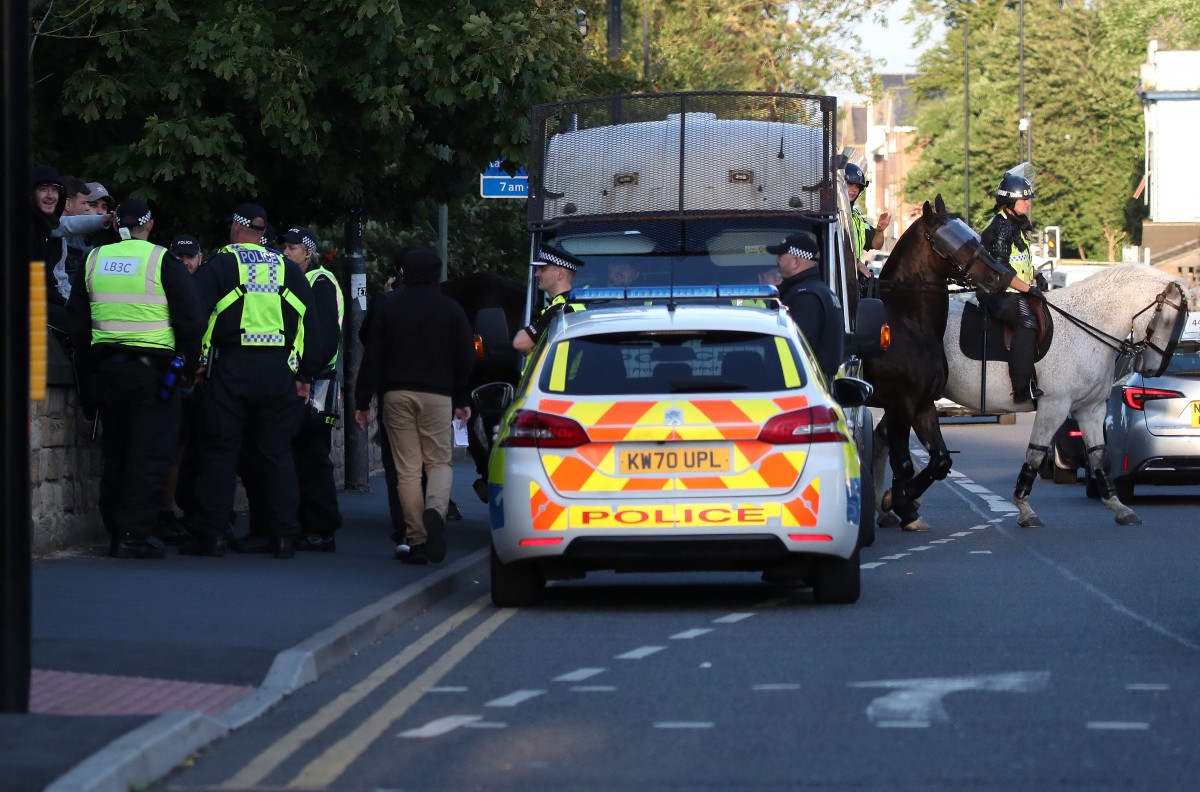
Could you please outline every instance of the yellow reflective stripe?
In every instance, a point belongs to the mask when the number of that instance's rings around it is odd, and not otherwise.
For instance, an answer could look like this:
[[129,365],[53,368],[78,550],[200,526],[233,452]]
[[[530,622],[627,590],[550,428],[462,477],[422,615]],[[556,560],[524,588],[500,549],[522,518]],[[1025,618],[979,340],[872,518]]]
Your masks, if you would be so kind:
[[796,366],[791,347],[783,337],[777,336],[775,338],[776,346],[780,361],[783,371],[785,383],[785,387],[794,388],[801,386],[801,381],[799,373]]
[[111,332],[129,332],[163,330],[170,328],[170,321],[152,322],[122,321],[101,321],[92,323],[93,329]]
[[561,392],[565,391],[565,384],[569,354],[569,342],[564,342],[557,345],[555,349],[555,356],[552,365],[549,386],[549,390],[557,392]]
[[147,305],[164,305],[168,302],[165,295],[147,294],[143,295],[139,294],[110,294],[93,295],[91,301],[96,304],[103,303],[117,303]]

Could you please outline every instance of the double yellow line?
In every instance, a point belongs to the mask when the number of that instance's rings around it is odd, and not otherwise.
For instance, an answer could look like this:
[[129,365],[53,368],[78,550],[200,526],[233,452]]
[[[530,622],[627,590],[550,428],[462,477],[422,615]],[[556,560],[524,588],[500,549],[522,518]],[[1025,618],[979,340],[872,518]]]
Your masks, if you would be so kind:
[[[455,644],[412,681],[347,735],[329,747],[286,784],[285,789],[306,790],[325,789],[337,780],[367,749],[414,705],[428,688],[434,686],[517,611],[505,608],[496,612]],[[242,790],[256,787],[269,775],[350,710],[454,630],[488,606],[489,597],[484,596],[457,612],[287,733],[219,787],[224,790]]]

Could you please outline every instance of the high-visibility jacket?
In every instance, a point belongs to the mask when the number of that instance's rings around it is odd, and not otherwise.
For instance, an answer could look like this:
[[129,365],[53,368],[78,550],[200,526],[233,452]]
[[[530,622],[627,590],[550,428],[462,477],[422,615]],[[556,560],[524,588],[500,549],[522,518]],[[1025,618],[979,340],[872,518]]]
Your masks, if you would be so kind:
[[304,317],[307,307],[296,295],[285,287],[285,263],[282,254],[259,245],[238,243],[225,246],[218,253],[232,253],[237,260],[240,274],[240,284],[216,302],[202,341],[202,360],[207,362],[217,318],[225,311],[241,303],[241,346],[255,348],[288,347],[282,311],[285,303],[298,313],[297,330],[289,350],[288,365],[292,371],[297,371],[304,352]]
[[861,260],[862,256],[865,251],[868,240],[868,231],[871,227],[865,218],[856,207],[852,207],[852,239],[854,250],[854,259],[856,264]]
[[[1023,250],[1021,245],[1012,244],[1009,252],[1008,265],[1017,272],[1017,277],[1027,284],[1033,283],[1035,276],[1029,239],[1024,230],[1018,227],[1018,235],[1023,245]],[[1004,222],[1014,222],[1001,211],[997,213],[997,217]],[[1014,292],[1018,290],[1010,287],[1008,291]]]
[[97,248],[90,253],[86,262],[86,284],[89,296],[92,326],[92,345],[114,343],[131,346],[170,350],[175,349],[175,335],[170,323],[169,309],[162,282],[162,262],[167,249],[139,239],[130,239]]
[[[343,326],[344,316],[344,296],[337,279],[331,271],[318,265],[307,270],[305,274],[310,286],[315,286],[317,279],[324,277],[333,285],[335,291],[337,308],[337,322],[340,333]],[[335,368],[341,349],[340,339],[339,344],[333,356],[325,365],[325,371]]]

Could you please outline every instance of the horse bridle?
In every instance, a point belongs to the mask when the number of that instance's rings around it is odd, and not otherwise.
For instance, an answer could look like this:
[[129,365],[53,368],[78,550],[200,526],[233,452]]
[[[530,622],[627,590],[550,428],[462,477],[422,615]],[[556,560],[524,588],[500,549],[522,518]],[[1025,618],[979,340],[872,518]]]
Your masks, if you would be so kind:
[[[998,264],[984,249],[977,234],[964,222],[956,217],[938,224],[932,231],[929,222],[925,223],[922,233],[934,252],[941,258],[949,262],[955,273],[944,279],[960,287],[960,291],[982,290],[990,294],[1002,288],[1001,283],[1006,276],[1011,278],[1011,270]],[[879,283],[879,288],[910,291],[946,291],[943,283],[900,283],[889,281]]]
[[[1186,299],[1182,289],[1178,283],[1172,282],[1167,284],[1151,303],[1136,313],[1130,320],[1130,330],[1138,317],[1153,309],[1156,315],[1148,322],[1145,337],[1139,341],[1131,341],[1127,338],[1119,339],[1104,332],[1064,310],[1046,300],[1046,305],[1054,310],[1089,335],[1120,354],[1133,355],[1147,349],[1153,350],[1165,359],[1170,357],[1179,335],[1178,330],[1186,320],[1187,314]],[[1166,345],[1161,347],[1154,343],[1153,338],[1157,329],[1157,324],[1163,315],[1163,309],[1167,304],[1176,309],[1176,327],[1172,332]],[[1179,300],[1175,303],[1168,302],[1172,289]]]

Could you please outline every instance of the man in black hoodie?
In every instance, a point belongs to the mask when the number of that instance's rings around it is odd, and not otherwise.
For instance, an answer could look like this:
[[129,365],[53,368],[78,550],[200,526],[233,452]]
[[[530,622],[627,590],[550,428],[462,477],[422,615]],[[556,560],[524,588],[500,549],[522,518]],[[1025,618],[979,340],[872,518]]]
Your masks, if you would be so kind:
[[[402,257],[400,264],[405,291],[384,301],[373,319],[355,389],[356,423],[364,430],[370,419],[370,401],[377,392],[382,394],[381,422],[388,434],[398,478],[398,492],[407,528],[406,542],[397,550],[403,562],[418,564],[445,559],[444,525],[452,481],[451,450],[451,419],[466,420],[470,417],[468,379],[474,358],[473,337],[464,309],[440,292],[441,261],[434,251],[427,248],[413,248]],[[423,468],[428,480],[422,494],[421,475]]]

